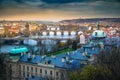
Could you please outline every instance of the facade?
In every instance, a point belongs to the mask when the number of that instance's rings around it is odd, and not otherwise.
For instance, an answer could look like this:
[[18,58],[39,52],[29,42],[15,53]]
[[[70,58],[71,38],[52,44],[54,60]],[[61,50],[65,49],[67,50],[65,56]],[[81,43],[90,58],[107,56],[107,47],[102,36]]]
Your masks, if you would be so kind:
[[0,33],[1,37],[3,34],[4,36],[5,30],[3,26],[0,26]]
[[47,25],[47,30],[56,31],[56,30],[60,30],[60,27],[58,26],[53,26]]
[[1,25],[0,23],[0,35],[1,37],[4,36],[5,32],[5,30],[2,23]]
[[34,64],[22,62],[15,62],[17,63],[13,62],[10,62],[9,64],[12,70],[12,72],[11,76],[12,80],[25,80],[30,77],[41,76],[43,78],[45,78],[51,80],[65,80],[66,79],[67,80],[68,78],[67,74],[67,70],[66,69],[56,68],[55,68],[51,66],[46,65],[48,66],[42,65],[44,66],[42,66]]
[[9,30],[10,32],[18,34],[20,31],[18,24],[14,23],[13,23]]

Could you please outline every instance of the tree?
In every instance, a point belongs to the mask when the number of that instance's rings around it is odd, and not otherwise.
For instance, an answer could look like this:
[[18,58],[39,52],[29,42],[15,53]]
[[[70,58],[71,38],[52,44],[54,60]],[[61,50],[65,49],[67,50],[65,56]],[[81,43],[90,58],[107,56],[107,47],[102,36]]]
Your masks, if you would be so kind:
[[114,46],[109,49],[111,50],[106,50],[101,52],[101,53],[97,55],[97,62],[92,65],[88,65],[82,68],[81,72],[79,72],[79,74],[75,72],[72,72],[70,75],[70,80],[120,80],[120,67],[119,69],[120,65],[120,47],[116,47]]
[[98,76],[97,68],[92,65],[87,65],[89,66],[86,66],[83,68],[81,73],[80,74],[80,80],[97,80]]
[[97,67],[100,74],[103,79],[101,80],[120,80],[120,67],[119,69],[120,65],[120,47],[117,47],[113,46],[110,50],[104,51],[100,53],[97,57],[98,61],[97,62]]
[[66,47],[66,43],[64,42],[60,42],[60,46],[64,48]]
[[92,65],[88,65],[84,67],[83,67],[81,71],[81,73],[79,70],[71,72],[70,75],[70,80],[98,80],[99,76],[97,69],[97,68]]
[[4,62],[4,55],[2,54],[0,54],[0,80],[6,80],[6,66],[7,66]]
[[67,46],[70,46],[72,43],[72,39],[68,39],[67,44]]
[[77,48],[77,42],[75,41],[73,41],[72,46],[73,50],[76,50]]
[[76,71],[74,71],[70,73],[70,80],[80,80],[80,73]]

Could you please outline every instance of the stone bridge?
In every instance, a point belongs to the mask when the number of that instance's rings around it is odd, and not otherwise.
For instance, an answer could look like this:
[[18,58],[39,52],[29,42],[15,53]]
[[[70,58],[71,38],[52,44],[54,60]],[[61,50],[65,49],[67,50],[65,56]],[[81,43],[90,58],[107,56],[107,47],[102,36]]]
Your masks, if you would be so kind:
[[70,30],[55,30],[57,31],[53,30],[43,30],[35,32],[30,32],[31,35],[44,36],[74,36],[79,35],[84,32],[80,31]]

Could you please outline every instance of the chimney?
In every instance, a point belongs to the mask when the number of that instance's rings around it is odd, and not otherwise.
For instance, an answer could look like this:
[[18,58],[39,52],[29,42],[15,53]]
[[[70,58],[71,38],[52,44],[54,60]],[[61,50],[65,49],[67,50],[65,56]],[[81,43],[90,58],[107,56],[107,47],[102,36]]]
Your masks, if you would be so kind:
[[63,64],[65,61],[65,59],[63,57],[62,60]]

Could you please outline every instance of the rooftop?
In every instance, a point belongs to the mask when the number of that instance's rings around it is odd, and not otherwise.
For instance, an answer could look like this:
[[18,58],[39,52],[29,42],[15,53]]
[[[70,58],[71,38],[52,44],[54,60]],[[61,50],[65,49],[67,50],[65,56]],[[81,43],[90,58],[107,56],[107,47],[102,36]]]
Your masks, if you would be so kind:
[[[87,57],[90,56],[94,55],[99,54],[99,53],[101,50],[101,49],[96,43],[98,42],[92,42],[92,41],[88,44],[87,44],[80,48],[74,51],[66,52],[61,53],[63,54],[58,54],[49,56],[43,55],[37,55],[29,53],[21,53],[19,61],[22,62],[26,63],[35,64],[39,66],[49,67],[54,68],[54,67],[59,68],[67,69],[71,70],[73,69],[80,68],[81,66],[81,61],[86,61],[91,57]],[[114,44],[118,45],[119,47],[120,45],[120,37],[115,37],[111,38],[106,38],[101,41],[104,43],[104,49],[102,50],[109,50],[107,49],[111,50],[111,46]],[[14,54],[14,49],[13,52]]]

